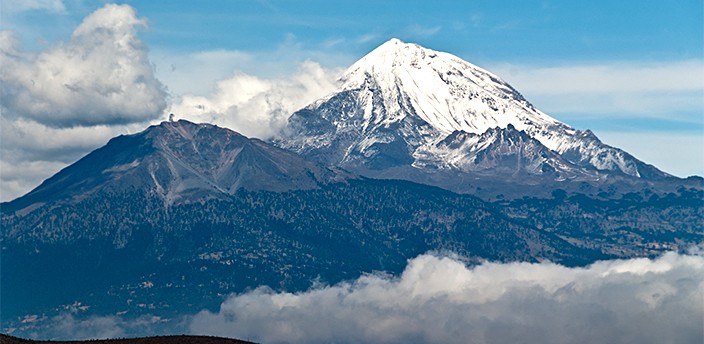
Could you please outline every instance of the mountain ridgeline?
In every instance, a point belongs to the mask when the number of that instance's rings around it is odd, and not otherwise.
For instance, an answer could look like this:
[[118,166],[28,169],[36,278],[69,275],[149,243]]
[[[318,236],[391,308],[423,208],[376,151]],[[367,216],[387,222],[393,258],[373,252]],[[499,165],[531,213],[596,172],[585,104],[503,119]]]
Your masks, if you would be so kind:
[[293,114],[283,136],[270,143],[245,137],[229,129],[182,120],[154,125],[137,134],[116,137],[18,199],[1,204],[0,305],[2,331],[15,335],[40,333],[54,315],[69,312],[77,317],[120,314],[135,318],[149,314],[168,320],[205,309],[215,310],[226,295],[264,286],[277,290],[302,291],[314,285],[333,284],[375,272],[398,274],[410,259],[428,251],[464,256],[469,265],[484,261],[552,261],[571,266],[588,264],[600,259],[652,256],[666,250],[683,250],[704,241],[704,210],[701,178],[682,179],[670,176],[618,149],[602,144],[592,132],[576,130],[533,108],[516,90],[495,76],[453,56],[392,39],[344,72],[340,90]]
[[5,205],[5,210],[13,211],[53,201],[61,201],[75,197],[83,197],[99,190],[110,190],[119,193],[134,189],[146,190],[159,196],[167,204],[205,197],[218,197],[223,194],[230,194],[239,189],[279,191],[312,188],[322,184],[345,178],[343,174],[308,161],[293,153],[274,147],[259,140],[247,138],[235,132],[210,125],[180,121],[176,122],[164,122],[135,135],[120,136],[48,179],[28,194]]

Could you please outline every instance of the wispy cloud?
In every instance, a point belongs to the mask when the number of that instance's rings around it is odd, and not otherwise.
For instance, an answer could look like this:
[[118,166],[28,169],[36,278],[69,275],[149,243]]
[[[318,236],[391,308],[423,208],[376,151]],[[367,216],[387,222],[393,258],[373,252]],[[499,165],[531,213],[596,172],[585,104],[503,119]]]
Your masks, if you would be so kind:
[[[488,68],[520,90],[529,100],[548,113],[601,114],[628,116],[640,116],[671,117],[675,114],[686,112],[697,112],[700,116],[704,103],[704,60],[686,60],[680,61],[649,63],[627,61],[598,64],[559,66],[495,65]],[[702,122],[699,117],[696,122]]]
[[371,42],[378,39],[380,35],[372,33],[368,33],[361,36],[360,36],[356,39],[357,43],[359,43],[363,44]]
[[483,19],[483,18],[481,15],[477,14],[474,14],[470,16],[469,20],[473,27],[479,27],[481,23],[482,25]]
[[217,50],[200,51],[189,53],[180,53],[168,51],[152,51],[151,57],[156,66],[156,72],[158,79],[167,85],[171,96],[178,96],[186,94],[204,95],[214,92],[217,81],[231,74],[236,70],[255,64],[258,56],[246,52],[235,50],[215,49]]
[[62,0],[3,0],[2,9],[3,11],[7,11],[11,13],[15,13],[32,10],[43,10],[58,13],[65,13],[66,9],[64,4]]
[[405,33],[412,38],[417,39],[422,39],[431,37],[435,35],[441,31],[442,27],[440,26],[425,26],[417,24],[409,26],[405,29]]
[[652,164],[668,173],[681,177],[687,177],[693,175],[704,176],[704,127],[697,130],[684,132],[650,131],[635,132],[613,131],[597,131],[598,137],[607,144],[626,150],[637,158],[648,163]]
[[339,37],[335,38],[331,38],[323,41],[321,45],[325,48],[328,49],[334,49],[334,48],[346,43],[347,39]]
[[129,318],[118,315],[94,315],[87,317],[82,317],[73,311],[49,318],[35,315],[26,317],[25,325],[38,325],[27,333],[23,332],[21,328],[9,329],[11,334],[18,331],[24,337],[39,339],[64,340],[78,340],[107,339],[130,336],[153,336],[157,334],[178,333],[183,333],[182,327],[176,324],[170,323],[158,316],[150,315],[144,315],[134,318]]

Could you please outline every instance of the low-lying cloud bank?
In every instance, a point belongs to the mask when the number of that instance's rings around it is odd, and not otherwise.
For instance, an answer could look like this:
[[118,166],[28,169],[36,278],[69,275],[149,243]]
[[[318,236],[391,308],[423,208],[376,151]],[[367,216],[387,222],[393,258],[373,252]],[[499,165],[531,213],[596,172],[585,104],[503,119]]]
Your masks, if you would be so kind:
[[704,257],[669,253],[659,258],[605,261],[583,268],[570,268],[550,263],[533,264],[527,263],[487,263],[471,268],[454,259],[425,255],[413,259],[399,278],[364,276],[353,282],[309,291],[301,294],[275,293],[263,288],[244,294],[232,296],[222,304],[218,313],[204,311],[193,317],[190,328],[193,333],[239,337],[267,343],[285,343],[367,342],[384,343],[402,342],[413,343],[506,343],[517,342],[540,343],[672,343],[696,342],[702,340],[704,276]]
[[80,320],[66,315],[52,319],[52,325],[37,333],[43,338],[92,338],[161,333],[185,333],[226,336],[266,343],[509,343],[699,343],[703,337],[704,306],[704,255],[667,253],[656,259],[637,259],[604,261],[582,268],[572,268],[550,263],[486,263],[469,268],[459,259],[426,255],[410,260],[401,276],[368,275],[351,282],[332,286],[315,288],[303,293],[277,293],[265,288],[229,297],[216,312],[202,311],[198,314],[168,321],[152,316],[144,316],[136,320],[128,320],[115,316]]

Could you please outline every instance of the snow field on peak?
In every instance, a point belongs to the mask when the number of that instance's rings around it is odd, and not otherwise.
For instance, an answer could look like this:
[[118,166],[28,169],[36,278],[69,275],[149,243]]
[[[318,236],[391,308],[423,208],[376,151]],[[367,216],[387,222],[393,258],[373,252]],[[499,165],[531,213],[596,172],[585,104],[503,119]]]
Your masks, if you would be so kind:
[[373,51],[349,68],[342,77],[343,83],[342,90],[349,90],[372,86],[378,87],[384,96],[384,105],[390,118],[403,118],[393,112],[398,109],[399,99],[408,99],[416,115],[443,133],[448,134],[456,130],[479,134],[490,128],[498,127],[504,128],[511,123],[521,131],[531,124],[544,125],[557,125],[561,123],[545,114],[534,109],[511,87],[496,76],[453,55],[422,48],[414,44],[406,44],[394,39]]

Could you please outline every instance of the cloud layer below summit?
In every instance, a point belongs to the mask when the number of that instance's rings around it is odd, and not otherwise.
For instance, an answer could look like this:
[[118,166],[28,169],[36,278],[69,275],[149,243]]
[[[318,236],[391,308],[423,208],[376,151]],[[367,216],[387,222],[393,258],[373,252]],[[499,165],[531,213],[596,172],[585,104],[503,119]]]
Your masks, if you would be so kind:
[[[169,323],[178,327],[167,331],[232,337],[270,343],[374,342],[379,343],[494,343],[521,342],[529,343],[620,342],[660,343],[665,342],[696,342],[702,338],[704,290],[704,256],[669,253],[655,259],[644,258],[598,262],[590,266],[572,268],[550,263],[485,263],[469,268],[456,258],[422,255],[410,261],[401,276],[367,275],[350,282],[328,287],[317,287],[301,293],[277,293],[265,287],[227,298],[215,312],[205,310]],[[115,316],[80,319],[71,314],[52,319],[43,330],[49,336],[74,339],[79,332],[85,338],[128,335],[135,333],[152,332],[170,322],[152,315],[130,320]]]

